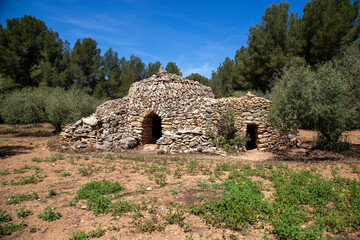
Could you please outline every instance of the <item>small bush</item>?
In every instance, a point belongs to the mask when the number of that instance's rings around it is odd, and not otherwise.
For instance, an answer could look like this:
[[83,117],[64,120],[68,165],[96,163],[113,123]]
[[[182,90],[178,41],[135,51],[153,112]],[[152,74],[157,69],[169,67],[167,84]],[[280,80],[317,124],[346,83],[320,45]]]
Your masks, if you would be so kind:
[[66,177],[71,175],[71,172],[65,171],[64,170],[61,174],[61,177]]
[[2,176],[10,174],[10,172],[7,168],[6,170],[0,172],[1,177]]
[[37,193],[33,191],[30,192],[32,193],[21,194],[17,194],[13,195],[13,193],[10,193],[8,197],[9,198],[6,202],[7,205],[16,204],[20,203],[20,202],[32,200],[39,199],[39,197]]
[[53,198],[59,194],[54,190],[49,190],[49,192],[48,196],[45,197],[47,198]]
[[36,225],[32,225],[28,227],[29,231],[32,233],[36,232],[38,230]]
[[87,200],[87,208],[92,211],[96,214],[103,213],[105,214],[110,211],[113,207],[113,205],[108,197],[104,196],[104,195],[113,193],[117,193],[124,190],[124,186],[121,186],[119,182],[101,181],[92,181],[87,183],[80,188],[77,192],[75,198],[76,200],[85,199]]
[[11,221],[11,218],[9,214],[8,215],[6,210],[4,210],[0,209],[0,224],[4,224],[3,223]]
[[73,233],[72,233],[70,238],[69,236],[69,240],[85,240],[89,238],[88,234],[84,231],[77,231]]
[[86,199],[90,197],[94,192],[99,194],[102,195],[114,193],[117,193],[125,190],[126,189],[122,186],[121,186],[119,182],[113,182],[102,180],[104,181],[92,181],[84,185],[77,191],[75,199]]
[[34,162],[40,163],[44,161],[44,159],[38,157],[34,157],[30,160]]
[[7,235],[9,235],[14,232],[19,231],[20,231],[26,227],[27,227],[27,225],[23,220],[20,224],[16,223],[14,223],[3,225],[0,226],[0,236]]
[[33,214],[34,213],[30,210],[26,209],[25,210],[26,206],[25,204],[23,207],[15,211],[18,213],[16,214],[18,218],[24,218]]
[[11,180],[11,185],[15,186],[18,185],[35,184],[39,183],[38,182],[37,176],[33,175],[29,176],[21,177],[21,179],[17,182],[16,182],[13,180]]
[[45,208],[43,213],[38,215],[38,216],[36,217],[41,218],[46,221],[53,221],[58,219],[62,217],[62,214],[59,212],[55,212],[56,208],[52,208],[49,206]]
[[91,175],[92,171],[91,171],[87,168],[86,167],[82,167],[78,169],[78,172],[83,176],[87,176]]
[[91,238],[99,238],[105,234],[105,230],[101,229],[101,225],[103,224],[99,223],[98,227],[95,229],[88,232],[88,236]]
[[245,146],[247,141],[245,140],[247,139],[242,136],[237,134],[237,130],[235,126],[234,112],[230,109],[227,110],[221,113],[216,127],[217,129],[217,133],[215,134],[211,132],[209,134],[213,139],[213,141],[212,141],[215,146],[220,147],[225,149],[229,152],[233,152],[241,150],[243,146]]

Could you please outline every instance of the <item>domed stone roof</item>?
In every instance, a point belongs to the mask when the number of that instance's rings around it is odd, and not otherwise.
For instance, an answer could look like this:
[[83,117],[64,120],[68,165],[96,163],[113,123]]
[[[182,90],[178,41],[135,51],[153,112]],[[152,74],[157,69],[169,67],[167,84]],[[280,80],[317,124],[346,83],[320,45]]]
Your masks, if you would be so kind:
[[155,74],[149,78],[133,83],[130,88],[127,96],[130,100],[141,101],[146,101],[155,97],[156,98],[160,97],[166,99],[168,98],[173,99],[179,96],[183,98],[196,98],[200,97],[215,98],[211,88],[203,85],[196,81],[193,81],[177,75],[175,74],[164,72],[160,72]]

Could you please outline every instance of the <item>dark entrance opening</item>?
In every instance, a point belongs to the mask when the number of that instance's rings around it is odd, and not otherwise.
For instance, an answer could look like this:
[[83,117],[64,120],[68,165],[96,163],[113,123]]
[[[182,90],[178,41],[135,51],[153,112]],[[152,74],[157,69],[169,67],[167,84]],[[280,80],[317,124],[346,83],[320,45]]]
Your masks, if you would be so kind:
[[143,123],[142,142],[142,144],[155,144],[156,142],[162,135],[161,119],[160,116],[159,116],[154,113],[150,113],[144,118]]
[[154,143],[156,143],[156,139],[157,141],[162,135],[161,119],[158,115],[154,115],[152,121],[152,136]]
[[257,143],[256,145],[257,139],[257,126],[255,125],[249,125],[247,126],[246,135],[247,135],[249,139],[246,145],[246,149],[249,150],[251,150],[257,148]]

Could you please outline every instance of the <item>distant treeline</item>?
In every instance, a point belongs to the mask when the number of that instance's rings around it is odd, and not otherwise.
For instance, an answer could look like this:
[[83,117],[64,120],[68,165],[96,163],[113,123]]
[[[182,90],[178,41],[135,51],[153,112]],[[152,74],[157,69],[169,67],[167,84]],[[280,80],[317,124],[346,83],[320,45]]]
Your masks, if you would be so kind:
[[[359,1],[341,0],[313,0],[306,3],[301,18],[293,12],[289,13],[290,5],[284,1],[277,5],[273,4],[267,8],[259,23],[249,29],[247,47],[243,46],[236,52],[234,59],[227,57],[209,79],[199,74],[194,73],[187,77],[212,87],[217,97],[237,95],[244,91],[251,90],[264,93],[270,89],[270,81],[276,76],[281,75],[281,69],[295,57],[305,58],[306,63],[312,66],[325,61],[331,60],[334,56],[341,55],[353,41],[359,39],[360,26],[359,21]],[[111,48],[102,55],[96,41],[90,38],[78,39],[72,49],[69,42],[60,39],[59,34],[46,26],[44,22],[32,16],[25,15],[21,18],[8,19],[6,28],[0,27],[0,93],[5,93],[19,88],[44,86],[68,89],[76,87],[97,98],[116,98],[125,96],[132,83],[148,77],[157,72],[161,63],[157,62],[145,65],[140,58],[133,55],[128,60],[124,57],[120,58]],[[166,71],[182,75],[175,62],[169,62],[166,66]]]

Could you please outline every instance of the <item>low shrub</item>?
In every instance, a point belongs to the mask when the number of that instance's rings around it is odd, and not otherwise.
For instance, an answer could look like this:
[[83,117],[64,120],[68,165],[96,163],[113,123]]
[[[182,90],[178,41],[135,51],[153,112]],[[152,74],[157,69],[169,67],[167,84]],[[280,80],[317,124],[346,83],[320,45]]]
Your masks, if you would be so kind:
[[21,202],[26,201],[32,200],[39,199],[39,195],[36,192],[32,191],[30,192],[32,193],[20,194],[16,194],[10,193],[8,197],[10,199],[6,200],[6,205],[17,204]]
[[59,212],[55,212],[56,208],[52,208],[49,206],[45,208],[43,213],[38,215],[38,216],[36,217],[41,218],[45,221],[50,221],[48,222],[56,220],[62,217],[62,214]]
[[33,214],[34,213],[30,210],[26,209],[25,210],[26,206],[25,204],[23,207],[15,211],[17,212],[16,216],[19,218],[24,218]]

